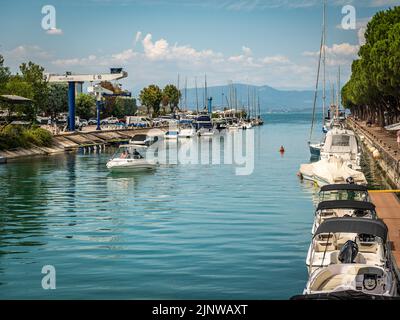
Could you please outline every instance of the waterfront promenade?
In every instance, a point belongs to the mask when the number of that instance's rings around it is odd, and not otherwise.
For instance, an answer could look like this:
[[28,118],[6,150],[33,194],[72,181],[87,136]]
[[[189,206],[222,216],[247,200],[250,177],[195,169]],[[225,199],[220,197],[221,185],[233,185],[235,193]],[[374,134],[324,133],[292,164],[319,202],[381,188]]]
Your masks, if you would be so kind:
[[373,203],[375,204],[378,215],[385,222],[388,227],[389,231],[389,240],[391,243],[392,253],[396,266],[397,275],[400,277],[399,269],[400,265],[400,202],[394,193],[386,192],[375,192],[371,191],[370,196]]
[[378,126],[372,126],[368,127],[365,121],[355,121],[351,116],[347,120],[349,124],[357,130],[361,131],[365,135],[372,139],[375,143],[379,145],[389,154],[396,160],[399,161],[400,159],[400,149],[397,144],[396,137],[396,132],[390,132]]

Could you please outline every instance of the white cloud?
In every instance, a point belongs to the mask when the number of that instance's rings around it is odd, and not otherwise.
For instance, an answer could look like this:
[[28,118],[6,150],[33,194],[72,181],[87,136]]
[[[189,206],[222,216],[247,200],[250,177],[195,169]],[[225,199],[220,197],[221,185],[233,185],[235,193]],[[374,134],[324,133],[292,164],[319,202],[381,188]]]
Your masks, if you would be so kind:
[[52,28],[48,30],[45,32],[49,35],[62,35],[63,33],[64,32],[60,29],[54,28]]
[[183,61],[198,62],[202,60],[215,59],[222,57],[222,54],[216,53],[209,49],[199,51],[195,49],[188,45],[180,46],[176,44],[174,46],[170,46],[168,42],[164,39],[160,39],[154,42],[153,42],[151,34],[147,34],[142,41],[144,53],[145,57],[151,60],[170,60]]
[[143,46],[145,55],[150,59],[163,59],[167,57],[169,44],[168,43],[165,39],[162,39],[158,40],[154,43],[153,43],[151,34],[147,34],[143,40],[142,41]]
[[122,64],[127,62],[137,56],[138,53],[133,51],[133,49],[128,49],[118,53],[112,55],[112,60],[113,58],[114,62]]
[[[334,44],[330,47],[326,45],[326,53],[327,65],[334,66],[350,64],[357,56],[359,49],[360,45],[352,45],[348,43],[343,43],[341,44]],[[319,51],[316,52],[312,51],[303,52],[303,56],[308,57],[313,57],[317,58],[319,55]]]
[[36,45],[20,45],[9,51],[5,51],[5,56],[9,59],[14,61],[35,60],[42,60],[49,59],[53,56],[51,54],[40,47]]
[[[280,88],[289,87],[311,87],[314,83],[317,53],[313,52],[308,54],[314,59],[306,59],[302,61],[293,62],[286,56],[277,54],[260,57],[256,57],[250,47],[242,46],[240,54],[228,56],[210,49],[196,49],[189,45],[171,45],[165,38],[155,39],[150,33],[140,38],[141,50],[130,48],[108,55],[99,53],[84,57],[52,60],[49,72],[63,72],[67,69],[74,72],[85,72],[89,73],[98,72],[112,66],[121,66],[131,74],[135,74],[134,81],[136,86],[143,86],[154,82],[162,86],[167,83],[175,82],[178,73],[190,79],[207,73],[210,85],[225,83],[228,79],[237,82],[249,82],[253,84],[269,84]],[[328,61],[328,64],[343,64],[347,62],[348,67],[353,55],[357,53],[358,47],[346,43],[336,44],[327,48],[328,55],[336,59]]]
[[265,57],[262,59],[262,63],[267,65],[272,64],[285,64],[290,62],[290,61],[287,57],[280,55],[277,55],[273,56],[269,56]]

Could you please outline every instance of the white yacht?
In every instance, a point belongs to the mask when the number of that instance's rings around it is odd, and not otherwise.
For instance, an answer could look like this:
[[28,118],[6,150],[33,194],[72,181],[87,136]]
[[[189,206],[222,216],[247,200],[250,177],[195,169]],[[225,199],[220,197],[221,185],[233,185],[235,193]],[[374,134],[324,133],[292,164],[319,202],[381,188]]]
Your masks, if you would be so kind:
[[178,139],[179,131],[177,130],[168,130],[165,134],[164,136],[166,140],[174,140],[176,141]]
[[332,157],[323,159],[317,162],[304,164],[300,165],[299,174],[300,178],[305,180],[309,180],[313,182],[320,187],[325,185],[336,184],[347,184],[350,178],[356,184],[367,185],[367,181],[365,175],[360,171],[355,170],[351,168],[352,164],[351,162],[343,160],[343,158],[336,157]]
[[360,165],[361,155],[356,137],[353,131],[338,128],[334,128],[326,134],[325,141],[320,153],[321,159],[329,159],[333,157],[339,158],[347,162],[349,167],[355,170],[359,170],[361,169]]
[[132,172],[137,171],[150,170],[156,168],[157,163],[155,161],[151,160],[145,158],[145,154],[146,148],[140,145],[130,144],[121,145],[110,160],[107,162],[106,166],[110,171],[115,172]]
[[191,138],[195,136],[196,134],[196,132],[194,128],[192,127],[185,127],[187,128],[182,128],[180,129],[178,134],[178,138]]
[[315,234],[307,256],[307,264],[309,268],[309,279],[303,294],[316,294],[345,291],[358,291],[365,294],[391,296],[397,296],[397,282],[394,274],[390,251],[387,241],[388,228],[381,219],[373,220],[358,218],[347,218],[333,218],[325,221],[318,228]]
[[197,133],[198,136],[213,136],[215,133],[214,129],[210,128],[209,129],[207,128],[202,128],[198,130]]

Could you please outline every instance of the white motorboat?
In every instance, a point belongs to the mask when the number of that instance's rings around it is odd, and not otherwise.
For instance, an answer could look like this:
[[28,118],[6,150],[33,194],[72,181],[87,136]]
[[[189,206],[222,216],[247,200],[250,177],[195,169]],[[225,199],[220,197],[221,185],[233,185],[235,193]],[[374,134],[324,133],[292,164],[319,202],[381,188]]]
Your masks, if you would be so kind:
[[158,129],[153,129],[144,134],[140,133],[135,135],[130,139],[129,143],[132,144],[144,146],[150,146],[157,142],[161,141],[162,140],[164,135],[163,131],[162,131]]
[[360,291],[364,293],[393,296],[397,294],[397,283],[393,271],[393,263],[391,259],[390,250],[387,240],[388,228],[382,220],[378,219],[374,220],[361,218],[343,217],[330,219],[323,222],[316,231],[308,252],[306,264],[309,268],[309,279],[303,294],[311,294],[351,290]]
[[198,130],[197,133],[198,136],[213,136],[215,133],[214,129],[213,129],[202,128]]
[[113,172],[132,172],[137,171],[150,170],[156,168],[157,163],[153,160],[146,159],[144,155],[146,148],[140,145],[128,144],[126,145],[121,145],[111,159],[107,163],[106,165],[109,170]]
[[383,221],[379,219],[368,219],[356,217],[342,217],[327,219],[321,223],[315,232],[307,254],[306,263],[309,269],[310,275],[317,269],[333,264],[342,264],[348,253],[344,251],[350,243],[356,250],[353,257],[349,263],[357,263],[385,267],[390,260],[390,250],[387,244],[387,227]]
[[[318,226],[328,219],[334,218],[347,217],[353,217],[369,219],[377,219],[377,215],[375,209],[375,205],[371,203],[366,201],[344,200],[330,200],[320,202],[316,208],[314,221],[312,229],[312,233],[313,235],[318,228]],[[349,197],[355,196],[354,191],[348,190]]]
[[303,293],[305,295],[331,293],[335,292],[356,291],[371,295],[377,295],[391,297],[397,296],[396,280],[393,273],[383,267],[373,266],[362,264],[335,264],[320,269],[313,273],[308,281],[305,289]]
[[346,184],[351,177],[355,184],[367,185],[367,181],[363,173],[359,171],[354,170],[351,168],[352,164],[351,162],[345,161],[341,158],[332,157],[328,159],[323,159],[317,162],[306,164],[302,164],[299,171],[300,177],[303,179],[312,181],[321,187],[322,186],[332,184]]
[[251,129],[253,127],[251,123],[252,122],[243,121],[239,123],[238,127],[244,130]]
[[324,143],[322,142],[318,143],[309,143],[309,145],[311,156],[315,158],[319,158],[321,150],[324,145]]
[[178,139],[179,131],[177,130],[170,130],[166,132],[164,136],[166,140],[176,140]]
[[178,137],[181,138],[191,138],[195,136],[196,134],[196,132],[194,128],[192,127],[188,128],[182,128],[179,130]]
[[355,135],[353,131],[336,128],[334,128],[327,133],[324,144],[321,150],[321,159],[329,159],[333,157],[340,158],[347,162],[351,163],[351,168],[356,170],[360,170],[361,153],[359,149],[358,143]]
[[319,192],[318,197],[318,202],[336,200],[345,200],[366,201],[369,203],[370,199],[367,186],[360,185],[354,184],[332,184],[328,185],[322,186]]

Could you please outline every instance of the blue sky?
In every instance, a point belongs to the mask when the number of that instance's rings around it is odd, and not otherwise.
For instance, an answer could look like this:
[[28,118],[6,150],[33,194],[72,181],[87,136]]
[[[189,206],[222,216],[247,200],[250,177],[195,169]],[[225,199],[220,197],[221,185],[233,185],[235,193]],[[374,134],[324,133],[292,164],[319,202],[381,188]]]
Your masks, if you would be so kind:
[[[0,53],[6,58],[6,62],[15,72],[22,61],[31,60],[44,66],[48,72],[62,73],[67,70],[78,73],[95,73],[106,72],[110,66],[123,66],[128,72],[130,77],[122,81],[126,88],[131,89],[154,83],[162,86],[170,82],[176,83],[178,72],[183,82],[187,76],[189,88],[193,86],[195,77],[202,78],[207,72],[209,85],[224,84],[230,81],[272,86],[283,89],[311,89],[314,85],[322,19],[322,1],[312,0],[185,0],[76,0],[64,1],[54,0],[42,1],[2,0],[0,15]],[[344,81],[349,75],[351,61],[356,57],[363,29],[371,16],[378,11],[400,3],[392,0],[333,0],[328,2],[328,80],[335,81],[338,65],[342,67]],[[357,30],[343,30],[340,26],[342,18],[342,6],[352,4],[357,11]],[[47,32],[41,28],[42,7],[49,4],[56,8],[56,32]]]

